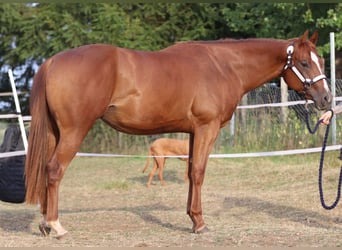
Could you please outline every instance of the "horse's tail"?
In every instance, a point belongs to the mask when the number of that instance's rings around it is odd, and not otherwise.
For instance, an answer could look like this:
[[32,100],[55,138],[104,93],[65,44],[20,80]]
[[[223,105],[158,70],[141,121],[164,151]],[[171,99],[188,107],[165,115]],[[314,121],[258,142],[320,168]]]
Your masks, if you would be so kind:
[[147,160],[144,168],[142,172],[144,173],[149,166],[150,162],[150,158],[152,155],[151,149],[150,151],[149,149]]
[[30,103],[31,123],[28,142],[28,149],[26,157],[25,166],[26,190],[26,202],[30,204],[36,204],[40,201],[44,200],[46,196],[47,181],[46,178],[46,167],[48,159],[48,137],[49,115],[46,97],[46,74],[49,61],[46,61],[40,68],[34,78],[33,84],[30,96]]

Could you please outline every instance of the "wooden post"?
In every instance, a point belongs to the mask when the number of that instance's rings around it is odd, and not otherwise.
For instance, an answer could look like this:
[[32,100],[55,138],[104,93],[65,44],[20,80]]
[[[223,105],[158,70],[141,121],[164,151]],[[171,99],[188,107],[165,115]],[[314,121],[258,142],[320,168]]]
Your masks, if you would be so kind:
[[[246,125],[246,111],[245,109],[241,109],[241,122],[245,129]],[[248,104],[248,100],[247,95],[246,93],[242,98],[241,102],[240,102],[242,106],[246,106]]]
[[[280,78],[281,94],[281,103],[288,102],[288,86],[285,81],[283,77]],[[288,118],[288,106],[282,106],[281,109],[281,119],[282,123],[286,123]]]

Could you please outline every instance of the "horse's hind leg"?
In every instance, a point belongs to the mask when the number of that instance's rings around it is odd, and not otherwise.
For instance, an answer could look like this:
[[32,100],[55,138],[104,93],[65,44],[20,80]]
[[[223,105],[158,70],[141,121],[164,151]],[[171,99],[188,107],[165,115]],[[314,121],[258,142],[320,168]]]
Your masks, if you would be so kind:
[[59,141],[50,161],[48,162],[47,167],[47,208],[47,213],[46,217],[47,223],[56,233],[56,237],[60,238],[66,234],[67,232],[62,226],[59,221],[58,214],[58,200],[59,186],[62,179],[64,175],[66,169],[73,158],[77,152],[81,144],[86,133],[80,133],[80,131],[75,131],[74,129],[73,133],[65,133],[61,132],[61,135]]
[[[39,199],[40,207],[40,211],[43,216],[43,218],[40,224],[39,223],[39,228],[41,232],[44,236],[48,236],[49,235],[51,231],[51,227],[48,225],[46,217],[47,217],[47,187],[45,191],[45,192],[42,193]],[[48,158],[50,159],[55,149],[56,145],[56,138],[55,134],[51,131],[52,129],[53,128],[49,128],[48,137]]]

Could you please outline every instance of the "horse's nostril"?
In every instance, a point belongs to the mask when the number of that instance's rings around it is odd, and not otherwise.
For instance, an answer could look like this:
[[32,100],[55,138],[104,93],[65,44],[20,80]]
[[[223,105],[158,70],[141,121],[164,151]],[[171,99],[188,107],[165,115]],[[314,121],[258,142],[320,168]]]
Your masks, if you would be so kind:
[[325,109],[329,107],[330,107],[332,99],[332,95],[328,94],[324,96],[322,100],[321,105],[322,105],[321,108]]
[[332,95],[328,94],[325,96],[324,97],[324,101],[328,102],[329,104],[332,100]]

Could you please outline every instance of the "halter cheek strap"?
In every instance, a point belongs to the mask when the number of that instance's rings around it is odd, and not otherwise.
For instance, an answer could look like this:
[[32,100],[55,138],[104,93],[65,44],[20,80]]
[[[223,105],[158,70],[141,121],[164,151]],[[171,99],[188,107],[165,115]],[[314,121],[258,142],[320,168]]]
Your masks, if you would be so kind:
[[287,69],[291,69],[294,73],[304,85],[304,91],[311,86],[321,80],[326,79],[328,78],[323,74],[317,76],[312,79],[308,78],[305,78],[302,73],[298,70],[296,66],[294,65],[292,56],[294,52],[294,45],[292,42],[287,48],[287,62],[285,66],[284,67],[283,71],[286,71]]

